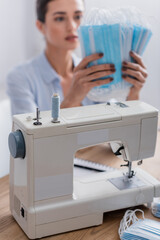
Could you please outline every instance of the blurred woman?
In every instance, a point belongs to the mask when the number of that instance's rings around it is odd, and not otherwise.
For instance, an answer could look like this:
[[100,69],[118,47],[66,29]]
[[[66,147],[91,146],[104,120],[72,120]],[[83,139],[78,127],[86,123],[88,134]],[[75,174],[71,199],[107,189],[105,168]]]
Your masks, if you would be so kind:
[[[93,66],[88,68],[88,63],[103,57],[103,53],[97,53],[87,57],[80,61],[72,52],[79,46],[79,41],[77,31],[83,17],[84,9],[84,4],[83,0],[37,0],[36,6],[37,14],[37,18],[36,25],[39,31],[43,34],[45,41],[45,49],[39,56],[24,64],[16,67],[9,74],[7,80],[7,92],[11,101],[12,114],[17,114],[30,112],[34,112],[37,107],[42,111],[51,109],[51,97],[54,93],[58,93],[60,95],[61,103],[61,108],[73,107],[77,106],[93,104],[97,103],[87,99],[87,93],[94,87],[107,84],[115,79],[110,77],[102,80],[98,79],[113,74],[116,70],[114,64],[105,64]],[[122,73],[125,73],[122,76],[124,80],[132,84],[127,100],[135,100],[139,99],[139,93],[146,80],[147,72],[140,56],[131,51],[130,53],[135,62],[136,63],[127,62],[123,62]]]

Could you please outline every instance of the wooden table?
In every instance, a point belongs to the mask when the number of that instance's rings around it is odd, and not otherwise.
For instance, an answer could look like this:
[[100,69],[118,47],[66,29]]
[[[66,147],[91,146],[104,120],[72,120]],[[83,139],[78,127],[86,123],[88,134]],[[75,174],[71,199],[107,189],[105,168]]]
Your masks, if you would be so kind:
[[[67,233],[57,235],[44,238],[46,240],[83,240],[81,239],[88,240],[119,240],[118,231],[119,225],[122,218],[126,210],[126,209],[105,213],[104,216],[103,224],[99,226],[93,227],[88,228]],[[0,240],[24,240],[28,239],[11,215],[9,208],[9,176],[0,179]],[[105,143],[104,145],[100,145],[79,151],[77,154],[78,157],[94,161],[97,161],[98,158],[102,160],[99,162],[106,164],[110,166],[117,167],[121,164],[121,160],[114,156],[108,146]],[[149,159],[145,159],[143,165],[139,166],[155,177],[160,181],[160,146],[159,148],[160,140],[160,132],[158,132],[158,136],[155,156]],[[151,213],[151,210],[144,206],[139,206],[145,213],[146,218],[154,219],[160,221],[160,219],[155,218]]]

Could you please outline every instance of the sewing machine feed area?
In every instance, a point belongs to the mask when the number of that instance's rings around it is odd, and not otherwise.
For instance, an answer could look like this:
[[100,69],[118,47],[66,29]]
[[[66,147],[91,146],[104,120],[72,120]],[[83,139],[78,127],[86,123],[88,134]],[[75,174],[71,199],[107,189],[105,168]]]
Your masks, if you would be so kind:
[[[13,131],[10,135],[9,142],[11,154],[10,191],[10,206],[12,214],[29,238],[33,239],[68,231],[101,224],[103,220],[103,213],[105,212],[152,202],[153,198],[160,196],[160,186],[159,182],[147,173],[139,168],[135,169],[133,175],[132,161],[138,161],[153,156],[155,151],[157,128],[158,113],[156,109],[149,105],[139,101],[131,101],[129,102],[117,103],[109,105],[103,104],[81,107],[66,109],[61,109],[60,115],[58,123],[52,123],[50,111],[41,113],[41,125],[35,126],[33,123],[34,114],[30,114],[17,115],[13,117]],[[74,176],[74,156],[76,151],[82,148],[98,144],[104,142],[117,142],[122,156],[127,162],[128,171],[122,171],[118,170],[107,172],[101,172],[93,174],[89,176]],[[122,179],[122,184],[127,186],[119,187],[115,185],[116,179]],[[127,179],[127,183],[123,184],[124,179]]]

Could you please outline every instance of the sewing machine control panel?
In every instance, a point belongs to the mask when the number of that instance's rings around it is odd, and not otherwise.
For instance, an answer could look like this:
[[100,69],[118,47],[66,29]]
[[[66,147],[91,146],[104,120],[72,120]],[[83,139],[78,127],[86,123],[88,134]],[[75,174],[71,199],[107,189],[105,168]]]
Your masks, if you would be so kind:
[[79,125],[94,124],[96,123],[109,122],[125,120],[132,120],[134,115],[134,121],[137,118],[153,116],[157,116],[157,110],[151,106],[142,102],[138,101],[128,101],[126,102],[119,102],[107,104],[99,104],[87,106],[68,108],[60,110],[59,121],[60,122],[54,123],[51,120],[51,112],[47,111],[39,113],[39,117],[38,121],[42,124],[34,124],[36,119],[35,118],[35,113],[28,114],[16,115],[14,117],[15,122],[19,122],[22,126],[23,129],[31,130],[45,128],[49,127],[56,128],[60,126],[62,127],[66,126],[69,127]]

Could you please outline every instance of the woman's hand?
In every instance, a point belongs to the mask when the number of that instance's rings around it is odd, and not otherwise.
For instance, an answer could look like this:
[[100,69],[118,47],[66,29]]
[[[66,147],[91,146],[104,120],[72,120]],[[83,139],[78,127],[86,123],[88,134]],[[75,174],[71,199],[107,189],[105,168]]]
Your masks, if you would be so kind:
[[97,60],[103,57],[103,53],[97,54],[98,53],[91,55],[84,58],[76,68],[74,69],[73,78],[72,84],[64,100],[61,104],[61,108],[69,107],[80,106],[82,101],[86,96],[89,91],[94,87],[102,85],[107,84],[113,80],[114,79],[110,77],[102,80],[98,80],[101,78],[112,74],[116,72],[114,65],[115,64],[104,64],[92,66],[88,68],[87,67],[90,62]]
[[135,63],[127,62],[123,62],[122,65],[122,74],[123,72],[122,78],[133,85],[130,89],[129,96],[128,94],[127,100],[138,100],[139,98],[140,91],[144,85],[145,82],[148,75],[145,65],[143,63],[141,56],[140,56],[136,53],[132,51],[131,50],[130,55],[135,61]]

